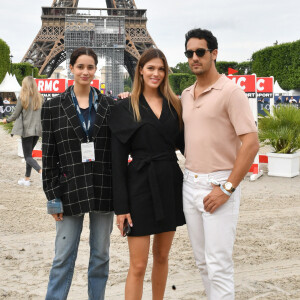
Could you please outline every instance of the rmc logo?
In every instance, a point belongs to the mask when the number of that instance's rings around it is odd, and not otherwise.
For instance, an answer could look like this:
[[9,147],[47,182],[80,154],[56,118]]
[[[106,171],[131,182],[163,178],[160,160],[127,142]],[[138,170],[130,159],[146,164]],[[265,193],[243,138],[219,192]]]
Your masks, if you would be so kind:
[[64,79],[35,79],[36,83],[37,83],[38,91],[41,93],[61,93],[65,91],[66,84],[66,80]]

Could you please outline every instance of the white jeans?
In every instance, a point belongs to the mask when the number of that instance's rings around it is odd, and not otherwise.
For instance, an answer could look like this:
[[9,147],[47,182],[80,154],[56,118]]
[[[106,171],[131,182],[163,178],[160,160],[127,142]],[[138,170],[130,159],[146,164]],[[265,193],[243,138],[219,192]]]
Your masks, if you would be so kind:
[[212,214],[205,211],[203,201],[204,197],[212,191],[212,186],[209,180],[213,179],[218,181],[222,184],[226,182],[232,170],[224,171],[220,171],[207,174],[196,174],[186,169],[184,172],[183,195],[183,207],[189,236],[193,250],[197,266],[201,273],[207,296],[209,300],[234,300],[234,275],[232,255],[240,202],[240,186],[236,190],[227,201]]

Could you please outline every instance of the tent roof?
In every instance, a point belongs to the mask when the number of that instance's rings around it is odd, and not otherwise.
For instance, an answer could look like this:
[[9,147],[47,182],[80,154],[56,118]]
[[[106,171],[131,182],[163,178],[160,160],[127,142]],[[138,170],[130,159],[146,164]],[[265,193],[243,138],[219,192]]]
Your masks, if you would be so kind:
[[274,94],[287,94],[288,96],[288,91],[283,90],[279,85],[277,80],[276,82],[275,80],[274,89]]
[[290,90],[289,93],[290,96],[300,96],[300,89],[293,89],[295,90]]
[[8,73],[6,73],[5,77],[0,85],[0,92],[12,92],[19,93],[21,89],[21,87],[18,82],[14,74],[13,76]]

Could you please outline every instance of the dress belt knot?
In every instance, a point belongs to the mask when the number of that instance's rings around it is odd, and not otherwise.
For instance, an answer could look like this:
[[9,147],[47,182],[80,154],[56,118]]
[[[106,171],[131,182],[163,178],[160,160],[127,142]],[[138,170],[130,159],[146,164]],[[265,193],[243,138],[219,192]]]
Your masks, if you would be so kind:
[[161,196],[157,177],[156,172],[155,163],[161,161],[177,161],[177,157],[174,150],[174,152],[163,152],[158,154],[152,155],[145,153],[131,153],[135,167],[138,171],[148,165],[148,176],[149,182],[153,203],[154,212],[156,221],[160,221],[164,218],[164,214]]

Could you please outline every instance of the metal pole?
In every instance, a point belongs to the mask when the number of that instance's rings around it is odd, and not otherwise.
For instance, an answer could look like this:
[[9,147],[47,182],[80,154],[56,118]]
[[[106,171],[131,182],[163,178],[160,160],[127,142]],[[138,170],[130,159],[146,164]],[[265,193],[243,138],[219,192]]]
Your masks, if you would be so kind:
[[10,57],[10,65],[11,69],[10,67],[11,71],[10,73],[12,74],[12,61],[13,55],[8,56]]

